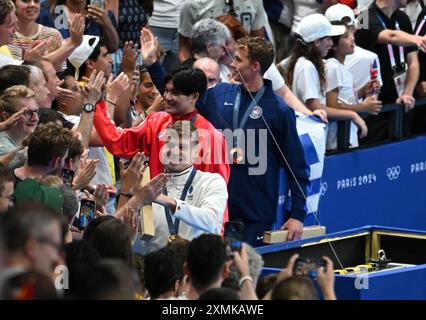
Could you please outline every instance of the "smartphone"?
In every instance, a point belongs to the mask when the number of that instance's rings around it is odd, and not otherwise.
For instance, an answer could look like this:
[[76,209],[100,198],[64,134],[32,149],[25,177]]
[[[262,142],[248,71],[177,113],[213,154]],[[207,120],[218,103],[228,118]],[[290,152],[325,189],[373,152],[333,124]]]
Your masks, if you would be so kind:
[[62,178],[63,183],[71,186],[73,181],[74,175],[75,174],[74,171],[66,169],[62,169],[61,176],[61,180]]
[[90,4],[94,6],[96,6],[102,9],[105,9],[105,4],[104,0],[90,0]]
[[225,224],[224,237],[225,239],[228,243],[231,249],[231,251],[236,251],[240,252],[242,247],[242,244],[244,236],[244,226],[243,222],[239,221],[229,221]]
[[298,258],[295,262],[293,268],[293,275],[302,276],[308,276],[312,278],[316,278],[317,276],[317,272],[320,267],[324,267],[325,269],[325,261],[324,259],[318,260],[313,260],[301,258]]
[[95,216],[95,212],[96,202],[92,200],[86,200],[86,199],[80,201],[80,209],[78,223],[78,227],[80,230],[84,230],[90,223],[94,218]]

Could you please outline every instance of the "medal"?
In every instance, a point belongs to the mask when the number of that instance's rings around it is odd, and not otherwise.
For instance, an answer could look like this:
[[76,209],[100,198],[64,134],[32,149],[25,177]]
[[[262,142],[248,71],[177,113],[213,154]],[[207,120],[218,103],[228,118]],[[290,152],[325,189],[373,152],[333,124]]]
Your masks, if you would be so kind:
[[168,243],[172,243],[174,242],[183,239],[178,235],[173,234],[169,235],[168,239]]
[[244,158],[244,152],[241,148],[237,147],[235,147],[231,149],[230,153],[233,165],[234,164],[239,164],[243,162]]
[[251,113],[250,114],[250,118],[255,120],[261,117],[263,113],[263,111],[261,107],[259,106],[254,106],[254,107]]

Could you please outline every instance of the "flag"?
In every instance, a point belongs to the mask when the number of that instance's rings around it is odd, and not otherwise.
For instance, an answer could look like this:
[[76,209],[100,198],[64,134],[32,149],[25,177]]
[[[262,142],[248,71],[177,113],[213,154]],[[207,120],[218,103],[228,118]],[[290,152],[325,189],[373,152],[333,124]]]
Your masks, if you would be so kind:
[[[307,213],[304,225],[307,226],[319,224],[314,216],[318,211],[321,192],[321,182],[324,164],[324,159],[326,143],[326,125],[315,116],[309,116],[295,111],[296,115],[296,124],[297,130],[305,155],[305,159],[310,168],[310,174],[309,178],[311,185],[307,192],[307,206],[306,204]],[[280,172],[279,191],[277,214],[277,218],[273,229],[279,229],[282,225],[285,219],[284,213],[286,209],[291,209],[291,194],[289,194],[287,177],[282,168]]]

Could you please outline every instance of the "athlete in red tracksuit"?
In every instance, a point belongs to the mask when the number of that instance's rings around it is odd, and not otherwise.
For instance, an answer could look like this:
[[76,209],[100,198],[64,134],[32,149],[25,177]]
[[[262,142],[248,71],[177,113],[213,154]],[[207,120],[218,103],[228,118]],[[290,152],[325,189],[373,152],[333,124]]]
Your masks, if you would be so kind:
[[[193,165],[196,169],[206,172],[219,173],[228,183],[230,171],[227,155],[228,151],[226,141],[222,133],[215,129],[211,123],[198,113],[195,107],[195,103],[204,90],[200,89],[200,75],[201,71],[198,70],[172,76],[166,83],[164,98],[166,102],[166,112],[158,112],[150,114],[141,125],[127,129],[117,128],[107,112],[105,101],[98,102],[94,117],[94,125],[98,134],[105,146],[113,155],[126,158],[131,158],[138,152],[144,152],[149,158],[149,163],[151,178],[164,172],[164,167],[160,160],[161,150],[165,143],[162,137],[166,128],[178,120],[185,120],[192,121],[194,125],[199,131],[198,155],[200,159]],[[228,221],[228,211],[226,208],[223,219],[223,224]],[[194,92],[198,94],[192,99]],[[189,82],[183,84],[179,82]]]

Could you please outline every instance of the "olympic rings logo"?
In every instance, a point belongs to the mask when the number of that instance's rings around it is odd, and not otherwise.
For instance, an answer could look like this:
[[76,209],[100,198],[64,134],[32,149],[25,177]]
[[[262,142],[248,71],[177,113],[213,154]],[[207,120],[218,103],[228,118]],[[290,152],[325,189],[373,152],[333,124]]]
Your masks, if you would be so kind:
[[397,166],[393,167],[387,168],[386,174],[387,176],[390,181],[398,179],[401,172],[401,170],[400,166]]

